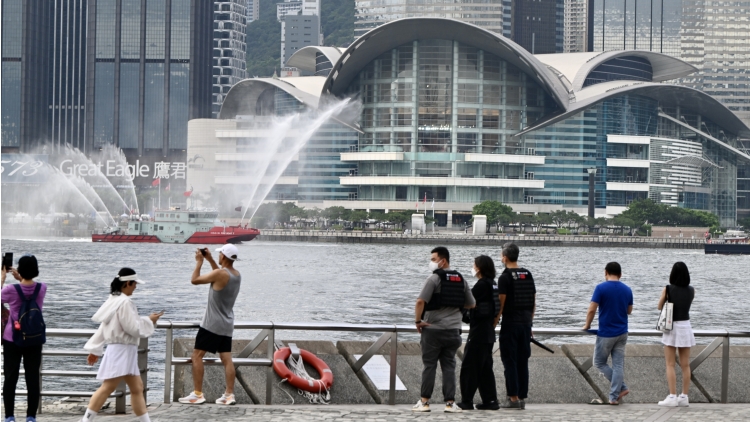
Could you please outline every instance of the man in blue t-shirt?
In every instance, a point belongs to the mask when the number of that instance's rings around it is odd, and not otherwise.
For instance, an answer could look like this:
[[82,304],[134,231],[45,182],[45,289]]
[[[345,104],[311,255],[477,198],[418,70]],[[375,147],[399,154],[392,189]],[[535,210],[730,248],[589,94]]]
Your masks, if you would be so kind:
[[[621,275],[621,266],[615,262],[610,262],[605,267],[605,277],[606,281],[597,285],[593,294],[583,330],[589,330],[597,310],[599,308],[599,324],[593,360],[596,367],[611,383],[609,395],[609,403],[616,406],[623,397],[629,393],[628,388],[624,382],[624,364],[625,350],[628,334],[628,315],[632,313],[633,303],[632,289],[620,281]],[[612,358],[612,367],[606,364],[610,354]]]

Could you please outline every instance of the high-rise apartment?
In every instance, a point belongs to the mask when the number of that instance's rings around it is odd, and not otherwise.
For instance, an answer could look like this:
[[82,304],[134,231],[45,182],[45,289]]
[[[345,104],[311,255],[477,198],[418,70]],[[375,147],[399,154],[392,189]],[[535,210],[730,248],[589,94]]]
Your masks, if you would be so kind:
[[214,117],[218,116],[223,100],[233,85],[247,77],[246,66],[246,23],[247,15],[246,8],[247,4],[246,0],[233,0],[229,1],[214,1],[213,77],[212,112]]
[[564,32],[563,51],[567,53],[574,52],[583,52],[588,51],[588,13],[589,1],[585,0],[565,0],[564,5]]
[[260,19],[260,14],[259,10],[260,0],[247,0],[246,9],[246,19],[247,25],[254,21]]
[[322,44],[322,34],[320,20],[321,11],[320,0],[286,0],[281,3],[277,3],[277,18],[281,25],[280,66],[285,68],[287,59],[298,50],[307,46],[318,46]]
[[186,147],[188,118],[211,117],[211,75],[213,3],[199,0],[65,0],[38,2],[11,0],[2,2],[3,35],[2,138],[3,151],[31,151],[37,144],[49,142],[56,146],[68,144],[88,152],[110,143],[122,148],[129,157],[183,155]]
[[593,0],[592,15],[594,20],[590,26],[590,36],[593,41],[592,51],[604,51],[629,49],[654,51],[680,58],[699,68],[700,72],[678,82],[704,91],[723,103],[746,123],[750,123],[750,44],[750,1],[744,0],[733,2],[713,2],[705,0]]

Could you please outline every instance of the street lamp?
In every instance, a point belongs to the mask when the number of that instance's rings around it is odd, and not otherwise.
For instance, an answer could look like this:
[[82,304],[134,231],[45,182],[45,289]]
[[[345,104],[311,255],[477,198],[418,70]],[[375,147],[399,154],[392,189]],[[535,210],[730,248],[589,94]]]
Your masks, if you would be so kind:
[[587,169],[588,173],[589,190],[588,201],[588,214],[589,218],[595,218],[595,175],[598,170],[594,167]]

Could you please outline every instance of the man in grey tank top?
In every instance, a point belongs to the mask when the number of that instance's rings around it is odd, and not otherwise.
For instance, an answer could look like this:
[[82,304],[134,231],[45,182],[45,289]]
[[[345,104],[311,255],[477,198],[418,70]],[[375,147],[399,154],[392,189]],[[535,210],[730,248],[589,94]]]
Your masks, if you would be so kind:
[[[241,281],[240,273],[233,266],[234,262],[238,260],[238,248],[231,244],[226,244],[216,250],[219,254],[219,266],[214,260],[207,248],[197,250],[195,254],[196,266],[192,275],[191,283],[195,285],[209,284],[207,307],[196,338],[192,358],[192,368],[194,391],[186,397],[180,398],[179,402],[189,404],[201,404],[206,401],[202,391],[204,371],[203,358],[207,352],[218,353],[225,370],[226,386],[225,393],[216,400],[217,404],[231,405],[236,403],[234,394],[235,370],[232,360],[231,351],[234,322],[233,307],[239,292]],[[211,264],[212,271],[203,275],[199,274],[205,258]]]

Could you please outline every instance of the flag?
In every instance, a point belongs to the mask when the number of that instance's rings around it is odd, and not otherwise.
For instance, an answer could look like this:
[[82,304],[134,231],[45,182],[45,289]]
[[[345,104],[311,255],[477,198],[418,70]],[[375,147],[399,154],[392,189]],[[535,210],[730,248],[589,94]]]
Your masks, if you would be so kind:
[[154,179],[153,183],[152,181],[152,186],[159,186],[160,184],[160,180],[162,179]]
[[240,212],[242,211],[242,206],[238,206],[240,207],[236,207],[235,210],[235,211]]
[[190,191],[186,191],[182,194],[186,197],[190,197],[193,192],[193,187],[191,184],[191,188]]
[[423,203],[426,203],[427,196],[425,191],[424,200],[423,198]]
[[415,206],[418,210],[418,200],[415,204]]
[[169,191],[171,186],[171,183],[169,183],[167,187],[166,186],[165,191]]
[[435,209],[434,208],[435,202],[434,197],[432,201],[431,208]]

